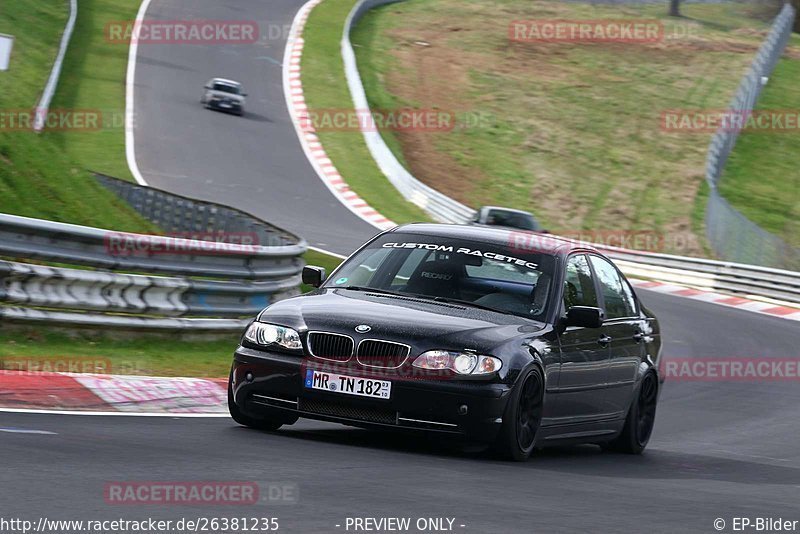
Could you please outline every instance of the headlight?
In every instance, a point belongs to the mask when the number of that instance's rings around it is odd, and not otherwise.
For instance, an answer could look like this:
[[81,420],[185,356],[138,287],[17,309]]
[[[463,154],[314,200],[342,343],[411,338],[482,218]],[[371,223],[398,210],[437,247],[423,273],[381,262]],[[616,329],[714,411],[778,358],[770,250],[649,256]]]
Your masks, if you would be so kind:
[[484,375],[493,373],[499,371],[502,366],[501,360],[491,356],[478,355],[471,353],[452,352],[440,350],[432,350],[424,353],[415,359],[412,365],[418,368],[432,370],[450,370],[462,375]]
[[302,350],[302,346],[298,332],[291,328],[264,323],[258,322],[254,322],[248,328],[244,336],[247,340],[255,344],[265,346],[277,345],[288,350]]

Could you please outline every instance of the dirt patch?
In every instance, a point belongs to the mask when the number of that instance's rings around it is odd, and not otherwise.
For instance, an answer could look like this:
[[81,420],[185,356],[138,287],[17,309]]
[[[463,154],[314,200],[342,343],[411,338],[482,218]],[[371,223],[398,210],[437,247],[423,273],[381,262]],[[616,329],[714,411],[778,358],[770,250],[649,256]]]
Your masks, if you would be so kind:
[[[429,185],[469,205],[496,203],[534,211],[552,229],[653,229],[671,236],[693,236],[680,240],[682,249],[668,251],[702,255],[700,240],[692,234],[691,218],[702,175],[708,136],[663,132],[660,126],[661,109],[720,108],[727,103],[766,33],[764,29],[720,30],[711,25],[687,36],[650,43],[528,43],[508,41],[508,21],[536,16],[563,18],[592,18],[591,7],[544,3],[516,4],[501,15],[479,2],[464,3],[442,0],[436,11],[405,13],[401,22],[385,33],[394,67],[386,71],[384,82],[398,101],[417,107],[460,112],[485,112],[497,119],[496,127],[474,132],[448,134],[407,131],[396,133],[411,173]],[[636,17],[620,6],[620,17]]]
[[[413,102],[420,109],[438,109],[459,116],[470,109],[473,105],[465,96],[462,88],[469,86],[469,68],[476,60],[442,45],[442,36],[437,32],[412,33],[398,32],[391,36],[403,43],[393,52],[402,67],[388,75],[387,84],[402,101]],[[475,183],[485,180],[486,176],[478,170],[458,163],[453,157],[436,148],[437,136],[449,134],[445,132],[402,131],[395,133],[403,148],[403,153],[412,174],[430,186],[446,193],[461,202],[468,203]]]

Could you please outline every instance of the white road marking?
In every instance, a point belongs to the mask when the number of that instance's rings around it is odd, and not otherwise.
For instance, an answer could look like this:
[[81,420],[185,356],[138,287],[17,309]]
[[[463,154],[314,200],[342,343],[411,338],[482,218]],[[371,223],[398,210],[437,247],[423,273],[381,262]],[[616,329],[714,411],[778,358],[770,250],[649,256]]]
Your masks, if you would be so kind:
[[[135,155],[134,122],[134,82],[138,47],[138,43],[135,39],[131,39],[129,50],[126,78],[126,93],[125,134],[126,156],[129,169],[138,184],[144,186],[148,185],[141,173],[137,163]],[[136,17],[134,27],[140,27],[150,4],[151,0],[143,0]]]
[[29,434],[55,435],[58,434],[50,431],[30,429],[12,428],[0,428],[0,432],[10,433]]
[[190,418],[230,418],[230,415],[226,413],[184,413],[142,412],[91,411],[67,410],[28,409],[17,408],[0,408],[0,413],[46,414],[57,415],[77,415],[100,416],[151,417]]

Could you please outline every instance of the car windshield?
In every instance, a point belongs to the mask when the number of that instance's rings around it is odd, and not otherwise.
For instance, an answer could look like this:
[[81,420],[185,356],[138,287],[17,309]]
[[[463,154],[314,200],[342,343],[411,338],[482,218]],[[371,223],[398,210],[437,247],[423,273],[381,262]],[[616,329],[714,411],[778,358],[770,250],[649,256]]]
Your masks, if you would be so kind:
[[517,228],[532,231],[540,231],[539,225],[535,218],[530,214],[513,211],[503,210],[490,210],[487,215],[486,224],[491,225],[503,226]]
[[418,234],[390,233],[379,237],[341,266],[323,287],[330,288],[344,288],[426,298],[443,302],[451,302],[542,320],[547,316],[555,261],[553,256],[512,247],[467,240]]
[[240,94],[240,87],[234,85],[218,82],[213,83],[213,90],[228,93],[237,95]]

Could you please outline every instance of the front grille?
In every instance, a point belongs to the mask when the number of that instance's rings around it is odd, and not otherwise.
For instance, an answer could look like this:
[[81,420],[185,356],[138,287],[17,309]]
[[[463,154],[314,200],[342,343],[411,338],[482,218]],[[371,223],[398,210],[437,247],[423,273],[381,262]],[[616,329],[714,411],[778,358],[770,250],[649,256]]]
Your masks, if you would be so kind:
[[368,422],[382,423],[387,424],[396,424],[396,412],[386,409],[372,407],[356,406],[327,401],[322,401],[311,399],[300,399],[299,404],[299,410],[306,412]]
[[324,359],[344,362],[349,360],[352,356],[354,348],[354,340],[349,336],[340,334],[319,332],[310,332],[308,335],[308,348],[312,356]]
[[361,365],[373,367],[390,368],[395,368],[400,367],[409,355],[410,349],[409,345],[385,341],[368,339],[363,341],[359,344],[358,351],[357,360]]

